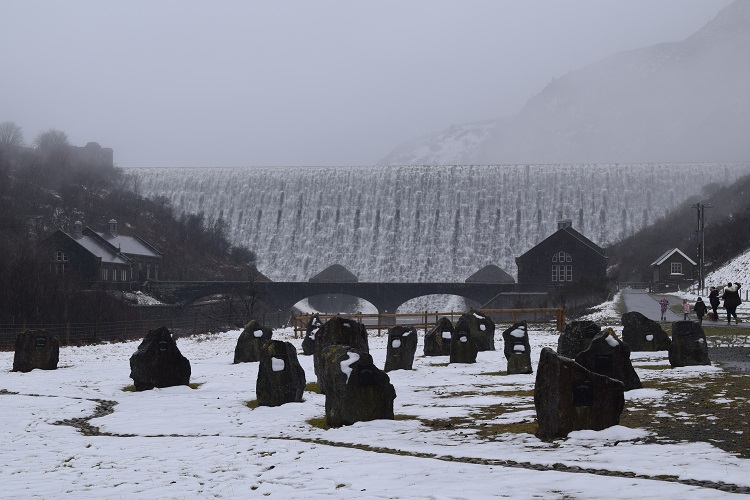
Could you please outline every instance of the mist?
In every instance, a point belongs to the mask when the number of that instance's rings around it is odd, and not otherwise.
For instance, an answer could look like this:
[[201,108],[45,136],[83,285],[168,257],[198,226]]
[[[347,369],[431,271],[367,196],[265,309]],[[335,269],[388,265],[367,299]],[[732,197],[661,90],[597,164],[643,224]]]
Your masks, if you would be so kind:
[[460,123],[517,115],[529,100],[556,79],[614,53],[687,38],[716,15],[730,0],[579,0],[564,2],[533,0],[440,1],[428,0],[365,2],[356,1],[206,2],[188,1],[72,2],[5,0],[0,18],[1,67],[0,90],[0,121],[13,121],[22,127],[28,143],[40,132],[53,127],[65,131],[74,145],[94,141],[113,149],[118,166],[366,165],[374,163],[401,142]]

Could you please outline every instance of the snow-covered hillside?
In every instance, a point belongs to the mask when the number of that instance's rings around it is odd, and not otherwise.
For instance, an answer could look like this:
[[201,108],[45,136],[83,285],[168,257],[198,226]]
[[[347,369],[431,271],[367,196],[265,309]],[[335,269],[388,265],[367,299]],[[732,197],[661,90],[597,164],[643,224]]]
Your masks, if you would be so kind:
[[706,275],[705,282],[707,286],[715,286],[719,288],[730,282],[735,283],[742,283],[742,287],[746,292],[750,287],[750,248],[745,252],[717,270]]
[[[750,65],[746,62],[750,49],[750,1],[738,0],[719,13],[715,19],[685,40],[619,53],[557,78],[529,101],[517,115],[484,128],[480,134],[472,125],[456,127],[401,145],[379,164],[432,164],[561,163],[743,161],[750,157],[750,145],[745,136],[750,127],[750,102],[747,91],[750,86]],[[456,140],[462,134],[471,132],[471,140]]]

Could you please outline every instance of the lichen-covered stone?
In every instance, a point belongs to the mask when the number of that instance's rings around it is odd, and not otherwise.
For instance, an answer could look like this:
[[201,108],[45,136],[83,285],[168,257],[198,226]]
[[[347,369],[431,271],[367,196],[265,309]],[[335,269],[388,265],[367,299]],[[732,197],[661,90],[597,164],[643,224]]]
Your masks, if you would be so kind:
[[58,339],[45,330],[26,330],[16,336],[14,358],[12,371],[21,372],[28,372],[34,369],[52,370],[56,369],[59,361],[59,352],[60,348]]
[[330,345],[322,351],[321,356],[325,359],[323,376],[327,385],[325,407],[327,424],[332,427],[338,427],[364,421],[379,419],[394,419],[393,402],[397,396],[387,374],[375,366],[369,353],[342,345]]
[[531,351],[528,334],[527,321],[522,321],[513,324],[510,328],[506,329],[502,334],[504,342],[504,352],[507,362],[507,374],[529,374],[533,373],[531,361]]
[[679,321],[671,323],[672,331],[672,341],[668,351],[669,362],[672,367],[678,367],[704,365],[710,365],[711,363],[708,352],[708,348],[704,331],[699,323],[691,321]]
[[348,346],[358,351],[369,353],[367,331],[364,325],[356,321],[337,316],[327,321],[319,328],[315,341],[315,351],[313,356],[314,368],[320,390],[324,395],[326,392],[326,381],[320,376],[323,372],[325,360],[323,359],[322,352],[328,347],[334,345],[341,345]]
[[601,327],[597,324],[591,321],[574,321],[566,325],[564,332],[559,335],[557,353],[561,356],[567,357],[573,359],[580,353],[588,348],[593,338],[601,331]]
[[624,408],[624,385],[618,380],[591,372],[571,359],[560,356],[549,348],[544,348],[541,353],[537,371],[534,393],[534,400],[539,427],[537,436],[543,439],[549,439],[567,436],[571,431],[584,429],[601,430],[619,424],[620,416]]
[[182,385],[189,385],[191,370],[190,362],[181,354],[171,333],[166,327],[161,327],[156,330],[150,330],[130,359],[131,372],[129,377],[133,379],[137,391],[149,390],[155,388],[161,388]]
[[304,355],[313,355],[315,351],[315,339],[319,330],[323,323],[320,319],[317,312],[310,317],[306,327],[306,333],[302,343],[302,351]]
[[[472,309],[467,313],[465,313],[459,318],[458,323],[463,321],[467,323],[472,339],[478,351],[495,351],[495,346],[494,341],[495,325],[490,317],[476,310]],[[455,326],[458,328],[458,324]]]
[[669,336],[662,328],[659,323],[648,318],[640,312],[632,311],[622,315],[621,322],[623,326],[622,339],[632,351],[661,351],[668,350],[671,343]]
[[435,327],[430,330],[425,336],[424,343],[424,356],[450,356],[450,351],[451,340],[454,329],[452,322],[446,317],[441,317]]
[[291,402],[301,402],[306,383],[305,373],[298,360],[295,346],[291,343],[277,340],[269,340],[264,342],[261,349],[258,375],[256,385],[256,395],[259,406],[278,406]]
[[450,363],[475,363],[476,361],[478,350],[471,336],[471,332],[470,327],[467,321],[459,320],[456,326],[451,340]]
[[642,388],[642,383],[631,363],[629,346],[620,340],[611,328],[607,328],[594,337],[589,348],[581,353],[575,358],[576,362],[593,372],[619,380],[624,384],[625,391]]
[[388,342],[385,366],[383,371],[387,372],[400,369],[407,370],[412,370],[415,353],[417,348],[418,336],[417,331],[414,327],[402,325],[391,328],[388,332]]
[[251,362],[256,362],[260,360],[260,353],[264,342],[272,339],[272,331],[270,328],[263,326],[255,320],[251,320],[245,326],[237,341],[234,357],[234,363]]

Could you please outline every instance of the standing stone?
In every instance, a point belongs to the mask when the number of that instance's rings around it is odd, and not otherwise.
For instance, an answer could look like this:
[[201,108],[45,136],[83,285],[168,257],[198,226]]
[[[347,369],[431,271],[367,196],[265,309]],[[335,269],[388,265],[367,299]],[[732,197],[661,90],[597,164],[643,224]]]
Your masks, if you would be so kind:
[[367,331],[364,325],[356,321],[336,316],[323,324],[318,331],[315,341],[315,350],[313,358],[314,364],[314,370],[316,375],[319,388],[321,393],[325,395],[326,389],[325,381],[321,376],[325,367],[322,352],[328,347],[334,345],[341,345],[348,346],[358,351],[369,353]]
[[305,373],[298,360],[296,349],[292,343],[275,340],[269,340],[264,343],[261,349],[259,368],[256,386],[257,401],[260,406],[278,406],[291,402],[301,402],[306,383]]
[[315,339],[319,329],[323,324],[316,312],[310,318],[307,324],[305,338],[303,339],[302,346],[303,355],[313,355],[315,351]]
[[36,368],[46,370],[52,370],[56,369],[59,361],[59,340],[45,330],[26,330],[16,336],[14,358],[12,371],[16,372],[29,372]]
[[129,377],[134,380],[135,388],[139,391],[182,385],[189,385],[191,370],[190,362],[180,352],[172,335],[165,326],[149,331],[135,352],[130,359],[131,372]]
[[581,353],[575,358],[576,362],[593,372],[619,380],[624,384],[625,391],[642,388],[642,384],[630,360],[630,347],[619,339],[611,328],[607,328],[594,337],[589,348]]
[[467,321],[460,320],[457,324],[451,340],[450,363],[475,363],[476,361],[478,350],[472,339],[471,334],[470,327]]
[[396,326],[388,330],[388,342],[385,366],[383,371],[387,372],[400,369],[407,370],[412,370],[414,358],[417,346],[418,336],[416,329],[410,326]]
[[624,385],[620,381],[589,371],[571,359],[559,355],[549,348],[544,348],[541,353],[537,371],[534,393],[534,399],[539,427],[537,436],[542,439],[549,439],[567,436],[569,432],[582,429],[601,430],[619,424],[620,415],[624,408]]
[[564,332],[559,335],[557,353],[561,356],[567,357],[573,359],[580,353],[588,348],[593,338],[601,331],[601,327],[597,324],[591,321],[574,321],[566,325]]
[[452,335],[454,331],[452,323],[447,317],[441,317],[436,326],[425,335],[424,344],[424,356],[449,356]]
[[632,311],[622,315],[621,322],[623,326],[622,337],[622,341],[626,343],[632,351],[660,351],[669,350],[671,340],[659,323],[648,318],[640,312]]
[[256,362],[260,360],[260,354],[262,346],[265,341],[271,340],[272,334],[272,330],[259,324],[256,320],[251,320],[245,326],[238,339],[235,350],[234,359],[234,364],[245,362]]
[[463,321],[467,322],[471,337],[479,351],[495,351],[494,339],[495,325],[491,318],[478,311],[471,309],[468,313],[464,313],[458,320],[459,325]]
[[323,377],[326,381],[327,390],[325,403],[326,421],[329,426],[334,427],[378,419],[394,419],[393,402],[397,396],[387,374],[375,366],[369,353],[342,345],[333,345],[324,349],[320,355],[325,359]]
[[701,325],[696,322],[690,321],[679,321],[672,323],[672,341],[668,351],[669,362],[672,367],[679,367],[711,364],[708,353],[708,348],[705,335]]
[[531,361],[531,352],[528,334],[527,322],[525,320],[514,324],[503,332],[504,348],[504,352],[507,362],[507,374],[529,374],[533,373]]

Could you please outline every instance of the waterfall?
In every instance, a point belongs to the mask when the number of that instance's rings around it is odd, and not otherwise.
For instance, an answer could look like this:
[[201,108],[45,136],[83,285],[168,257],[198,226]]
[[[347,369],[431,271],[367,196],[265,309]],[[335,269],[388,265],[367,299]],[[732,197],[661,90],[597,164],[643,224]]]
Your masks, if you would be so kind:
[[259,269],[273,280],[305,281],[332,264],[342,264],[362,281],[462,281],[487,264],[497,265],[516,276],[515,259],[555,231],[557,218],[573,219],[575,229],[603,247],[654,222],[687,198],[700,192],[699,171],[726,171],[728,183],[749,171],[746,164],[614,164],[610,165],[417,166],[409,167],[163,168],[137,168],[125,170],[139,178],[140,194],[148,197],[161,196],[168,198],[176,213],[204,211],[207,218],[224,216],[229,224],[231,242],[251,248],[257,254]]

